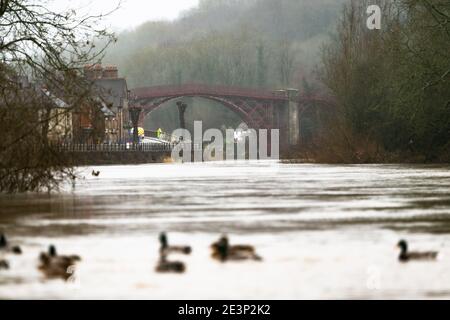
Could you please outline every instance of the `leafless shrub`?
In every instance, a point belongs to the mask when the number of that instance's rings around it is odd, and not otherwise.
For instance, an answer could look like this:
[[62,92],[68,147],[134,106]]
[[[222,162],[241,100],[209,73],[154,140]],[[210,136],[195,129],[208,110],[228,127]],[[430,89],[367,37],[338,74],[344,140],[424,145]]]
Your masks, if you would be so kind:
[[[48,10],[48,1],[20,0],[0,0],[0,192],[17,192],[51,190],[56,189],[65,178],[74,176],[70,166],[70,159],[66,159],[54,150],[48,140],[49,133],[55,128],[51,127],[52,117],[58,116],[51,112],[56,107],[54,96],[66,103],[65,112],[73,112],[87,105],[93,105],[92,84],[83,77],[80,70],[86,64],[100,61],[107,46],[115,40],[114,36],[98,26],[103,16],[80,16],[73,10],[60,13]],[[31,79],[31,84],[24,83],[23,78]],[[99,48],[97,42],[104,43]]]

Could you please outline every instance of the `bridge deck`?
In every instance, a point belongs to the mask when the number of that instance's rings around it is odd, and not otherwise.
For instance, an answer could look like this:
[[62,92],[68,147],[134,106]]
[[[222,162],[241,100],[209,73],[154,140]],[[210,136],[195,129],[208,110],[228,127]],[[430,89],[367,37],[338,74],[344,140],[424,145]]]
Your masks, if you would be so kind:
[[172,86],[174,85],[148,87],[138,88],[131,91],[133,96],[139,99],[151,99],[167,97],[194,96],[224,96],[237,97],[258,99],[277,100],[285,101],[289,99],[284,91],[273,91],[258,89],[243,88],[226,86],[207,85],[197,84],[184,84],[186,85]]

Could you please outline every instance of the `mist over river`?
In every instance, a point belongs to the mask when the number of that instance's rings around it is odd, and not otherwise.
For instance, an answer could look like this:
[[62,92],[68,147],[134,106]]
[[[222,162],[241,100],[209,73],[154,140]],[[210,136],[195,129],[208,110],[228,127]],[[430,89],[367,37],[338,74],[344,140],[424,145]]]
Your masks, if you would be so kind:
[[[98,178],[91,175],[93,168],[78,168],[80,178],[74,188],[69,184],[64,186],[59,194],[0,195],[0,230],[10,236],[10,242],[22,246],[23,256],[0,255],[0,259],[9,259],[11,270],[0,270],[0,299],[95,299],[305,299],[450,298],[450,166],[377,165],[286,165],[275,162],[219,162],[196,164],[163,164],[95,167],[102,172]],[[46,280],[37,268],[39,254],[51,244],[55,244],[61,254],[79,254],[83,261],[77,265],[74,281]],[[193,255],[172,257],[186,263],[187,271],[181,275],[161,275],[154,272],[158,257],[158,236],[161,231],[167,231],[172,244],[187,244],[193,247]],[[222,264],[211,259],[209,245],[223,234],[228,234],[232,243],[253,244],[265,261]],[[403,238],[408,240],[412,249],[440,251],[440,259],[435,262],[399,263],[396,245]]]

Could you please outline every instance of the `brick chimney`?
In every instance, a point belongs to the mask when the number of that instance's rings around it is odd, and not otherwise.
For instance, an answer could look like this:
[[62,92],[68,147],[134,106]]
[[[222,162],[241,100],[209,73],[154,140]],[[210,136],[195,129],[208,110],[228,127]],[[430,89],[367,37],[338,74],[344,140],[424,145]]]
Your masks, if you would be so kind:
[[84,68],[84,74],[87,79],[92,80],[101,79],[103,75],[103,69],[101,64],[96,64],[92,65],[86,65]]
[[111,66],[106,66],[103,70],[103,75],[102,75],[104,79],[117,79],[118,77],[118,70],[117,66],[115,66],[109,65]]

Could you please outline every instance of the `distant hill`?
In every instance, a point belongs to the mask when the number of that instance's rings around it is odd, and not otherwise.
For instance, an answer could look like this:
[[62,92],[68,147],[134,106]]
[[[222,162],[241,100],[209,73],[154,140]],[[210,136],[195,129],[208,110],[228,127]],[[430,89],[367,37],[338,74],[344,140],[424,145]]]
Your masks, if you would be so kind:
[[127,76],[130,87],[146,85],[173,84],[189,82],[197,82],[272,88],[301,85],[303,77],[309,73],[317,60],[319,48],[335,25],[341,6],[347,0],[202,0],[198,7],[185,12],[175,22],[148,22],[133,30],[119,34],[119,41],[108,51],[107,62],[117,64],[122,74]]

